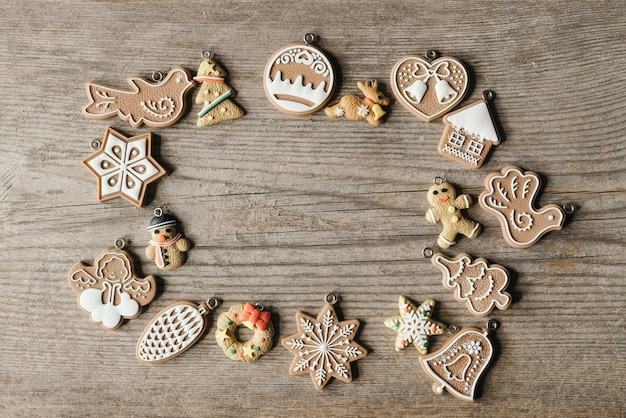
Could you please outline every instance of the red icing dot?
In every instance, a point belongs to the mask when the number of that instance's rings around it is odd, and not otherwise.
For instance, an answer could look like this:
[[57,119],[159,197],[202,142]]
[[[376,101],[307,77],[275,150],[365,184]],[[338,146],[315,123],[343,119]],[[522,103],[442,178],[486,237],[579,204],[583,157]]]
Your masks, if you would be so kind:
[[402,346],[406,346],[407,343],[406,340],[401,340],[400,342]]
[[232,316],[234,318],[238,317],[237,316],[237,313],[233,313]]
[[243,352],[240,352],[238,353],[239,357],[243,357]]
[[265,342],[265,338],[260,338],[260,342],[263,343]]
[[409,307],[407,306],[405,307],[404,308],[404,312],[407,313],[409,312]]

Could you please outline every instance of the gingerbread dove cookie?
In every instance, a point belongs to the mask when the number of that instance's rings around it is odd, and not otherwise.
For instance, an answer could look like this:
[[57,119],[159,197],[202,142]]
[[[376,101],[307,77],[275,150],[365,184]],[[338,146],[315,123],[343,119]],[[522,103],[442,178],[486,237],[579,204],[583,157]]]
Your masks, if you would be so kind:
[[539,209],[535,209],[534,203],[541,185],[541,179],[537,173],[530,171],[524,172],[516,166],[506,166],[501,171],[489,174],[485,180],[486,190],[479,196],[479,203],[482,208],[497,218],[500,223],[503,235],[509,245],[516,248],[527,248],[535,244],[542,236],[551,231],[562,229],[565,219],[565,214],[562,208],[554,204],[547,205]]
[[82,111],[87,118],[100,120],[109,118],[117,115],[123,120],[128,122],[134,129],[145,124],[150,127],[159,128],[170,126],[175,123],[182,117],[186,103],[185,96],[194,84],[188,71],[181,67],[174,67],[163,80],[156,82],[150,82],[140,77],[129,77],[127,82],[131,85],[131,90],[122,90],[95,83],[87,83],[87,92],[90,102]]

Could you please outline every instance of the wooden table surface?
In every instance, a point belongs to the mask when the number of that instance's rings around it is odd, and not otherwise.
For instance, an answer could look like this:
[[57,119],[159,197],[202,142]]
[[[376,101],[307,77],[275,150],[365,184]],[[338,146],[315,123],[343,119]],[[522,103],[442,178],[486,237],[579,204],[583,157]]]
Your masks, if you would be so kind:
[[[517,1],[281,2],[84,2],[4,1],[0,6],[0,150],[0,212],[2,216],[0,416],[625,416],[626,358],[624,255],[626,60],[626,22],[623,2]],[[474,80],[462,105],[478,99],[485,88],[497,92],[493,106],[503,140],[482,168],[473,171],[436,153],[442,122],[423,123],[393,99],[383,126],[329,118],[321,112],[300,119],[279,113],[264,96],[262,76],[267,59],[283,45],[300,41],[307,31],[320,35],[317,45],[331,56],[339,76],[333,103],[345,94],[357,94],[356,81],[378,79],[385,94],[392,96],[388,76],[398,58],[432,49],[465,61]],[[440,227],[426,223],[426,191],[438,175],[477,199],[487,174],[510,164],[541,173],[544,183],[538,204],[576,205],[562,231],[551,232],[530,249],[514,249],[505,244],[497,220],[475,204],[466,213],[485,227],[476,240],[461,238],[446,254],[466,252],[510,268],[511,308],[483,317],[475,317],[441,285],[441,274],[421,252],[435,246]],[[134,128],[119,119],[87,120],[80,111],[87,103],[85,84],[92,80],[124,89],[127,76],[145,76],[181,65],[194,74],[206,49],[230,72],[228,82],[237,92],[236,102],[247,111],[244,118],[198,129],[191,92],[189,112],[174,126],[162,129]],[[433,317],[445,323],[481,327],[491,317],[501,323],[493,335],[497,356],[479,384],[479,398],[474,404],[432,392],[432,379],[419,367],[417,350],[394,351],[395,333],[383,326],[384,319],[397,314],[399,294],[417,301],[433,298],[438,304]],[[161,291],[141,315],[112,332],[90,322],[67,281],[68,270],[76,261],[90,262],[119,237],[127,239],[141,275],[157,274]],[[316,391],[309,376],[291,376],[288,372],[293,357],[278,340],[296,331],[295,314],[299,309],[316,316],[327,293],[338,293],[340,316],[362,320],[357,339],[370,354],[353,364],[355,378],[349,385],[335,379],[321,392]],[[152,186],[142,209],[120,199],[99,204],[95,178],[81,163],[109,125],[129,136],[153,131],[156,155],[170,174]],[[180,299],[201,302],[214,295],[223,302],[210,317],[207,335],[184,355],[162,365],[141,365],[134,356],[135,343],[153,315],[172,302]],[[277,331],[272,351],[251,364],[229,360],[215,342],[216,318],[234,303],[260,301],[271,313]],[[156,206],[177,216],[193,246],[184,267],[163,273],[143,254],[149,238],[146,228]],[[431,337],[432,349],[443,346],[447,336]]]

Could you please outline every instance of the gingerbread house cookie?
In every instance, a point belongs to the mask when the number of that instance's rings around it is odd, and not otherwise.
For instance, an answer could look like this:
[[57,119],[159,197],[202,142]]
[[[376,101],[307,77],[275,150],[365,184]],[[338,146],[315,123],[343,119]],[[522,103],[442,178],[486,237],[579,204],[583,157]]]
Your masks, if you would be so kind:
[[492,146],[500,144],[500,140],[486,100],[483,99],[443,116],[443,121],[446,125],[438,147],[439,154],[457,161],[474,169],[480,168],[487,156]]

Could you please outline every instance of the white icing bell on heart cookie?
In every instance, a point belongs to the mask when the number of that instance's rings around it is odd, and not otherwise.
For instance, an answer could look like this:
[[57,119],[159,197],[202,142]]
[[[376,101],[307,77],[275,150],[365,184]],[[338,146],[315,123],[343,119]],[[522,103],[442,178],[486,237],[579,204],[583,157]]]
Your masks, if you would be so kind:
[[312,114],[325,106],[332,95],[335,85],[335,74],[330,60],[323,51],[311,45],[318,38],[313,34],[309,33],[304,38],[305,43],[287,45],[276,52],[267,63],[264,74],[264,87],[266,95],[272,104],[279,110],[284,113],[297,116]]

